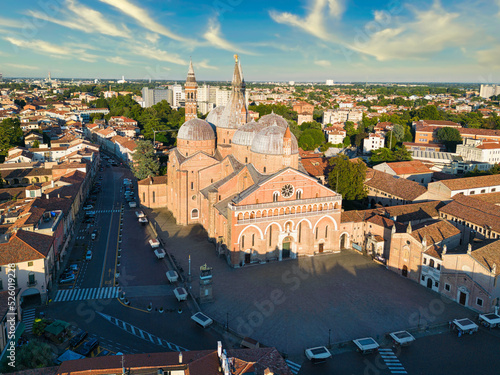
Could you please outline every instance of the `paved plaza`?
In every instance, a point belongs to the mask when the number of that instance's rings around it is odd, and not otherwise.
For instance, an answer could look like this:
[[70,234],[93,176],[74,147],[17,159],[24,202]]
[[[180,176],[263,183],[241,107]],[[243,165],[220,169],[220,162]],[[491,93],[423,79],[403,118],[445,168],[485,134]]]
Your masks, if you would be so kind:
[[366,336],[380,337],[391,331],[444,323],[456,318],[476,315],[469,310],[421,286],[390,271],[355,251],[347,250],[340,253],[246,266],[239,269],[231,269],[224,259],[217,257],[214,245],[207,240],[206,232],[199,226],[177,226],[169,210],[159,209],[152,212],[148,210],[148,216],[158,222],[160,236],[165,242],[168,251],[175,256],[186,276],[188,272],[188,256],[191,255],[192,289],[195,296],[199,293],[198,277],[200,266],[206,263],[213,268],[213,286],[214,302],[201,305],[202,311],[244,336],[248,336],[293,356],[299,355],[308,347],[340,342]]

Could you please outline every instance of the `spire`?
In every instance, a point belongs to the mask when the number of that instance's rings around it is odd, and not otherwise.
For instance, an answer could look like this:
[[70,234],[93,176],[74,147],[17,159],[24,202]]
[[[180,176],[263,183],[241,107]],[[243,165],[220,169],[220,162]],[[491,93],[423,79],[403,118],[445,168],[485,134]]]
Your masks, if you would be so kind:
[[284,138],[287,139],[291,139],[291,134],[289,126],[288,125],[284,134]]
[[186,83],[191,82],[196,82],[195,74],[191,58],[190,61],[187,77]]
[[242,71],[238,55],[234,54],[235,62],[235,66],[233,75],[233,79],[232,83],[233,89],[240,89],[245,87],[245,83],[243,77]]

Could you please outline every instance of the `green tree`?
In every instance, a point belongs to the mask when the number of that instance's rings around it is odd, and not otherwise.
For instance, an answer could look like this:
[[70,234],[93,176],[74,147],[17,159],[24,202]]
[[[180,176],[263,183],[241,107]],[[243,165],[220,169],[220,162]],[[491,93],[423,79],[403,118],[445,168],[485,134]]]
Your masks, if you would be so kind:
[[139,180],[145,179],[149,176],[154,176],[158,175],[159,171],[159,162],[157,157],[156,157],[152,142],[144,140],[142,141],[138,141],[136,149],[133,155],[133,160],[132,171],[135,177]]
[[462,140],[460,133],[456,128],[448,127],[444,127],[437,130],[436,137],[437,139],[445,144],[449,152],[455,152],[457,143],[458,145]]
[[26,101],[22,99],[16,99],[15,98],[14,103],[17,105],[22,108],[26,105]]
[[399,143],[400,142],[403,140],[405,134],[405,130],[403,126],[399,124],[394,124],[393,127],[392,132]]
[[384,162],[390,162],[395,160],[394,157],[393,153],[388,147],[387,149],[386,147],[371,151],[370,162],[373,164],[378,164]]
[[52,365],[55,355],[50,345],[37,339],[32,339],[29,343],[20,347],[16,351],[16,356],[15,367],[5,366],[5,372],[19,371],[31,369],[43,368]]
[[357,200],[365,198],[367,194],[364,184],[367,167],[362,161],[354,162],[350,161],[346,155],[339,155],[330,159],[330,163],[332,169],[328,177],[329,186],[338,193],[342,195],[343,199],[348,200]]
[[319,129],[309,128],[303,131],[298,141],[299,146],[305,150],[312,150],[325,143],[326,143],[325,137],[323,131]]
[[0,155],[4,156],[8,154],[8,150],[12,147],[18,145],[22,145],[23,132],[21,128],[19,119],[7,118],[0,123]]
[[356,134],[354,138],[354,144],[358,147],[362,147],[363,139],[367,138],[368,136],[369,135],[365,132],[361,132],[361,133]]
[[346,121],[344,125],[344,130],[346,131],[346,135],[349,137],[351,137],[357,133],[357,131],[354,126],[354,123],[351,121]]
[[38,148],[40,147],[40,143],[39,140],[35,140],[32,145],[32,148]]

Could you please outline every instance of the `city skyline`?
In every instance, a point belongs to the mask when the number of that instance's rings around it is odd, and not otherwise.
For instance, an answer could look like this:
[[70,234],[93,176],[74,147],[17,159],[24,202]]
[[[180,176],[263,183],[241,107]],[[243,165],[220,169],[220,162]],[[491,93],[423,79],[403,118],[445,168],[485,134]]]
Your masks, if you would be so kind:
[[500,2],[453,3],[449,1],[423,1],[418,6],[403,2],[317,0],[264,3],[248,3],[238,0],[224,0],[209,2],[163,2],[147,1],[140,4],[134,0],[93,0],[84,3],[76,0],[55,0],[44,3],[32,1],[5,4],[3,14],[0,18],[0,71],[6,77],[45,77],[50,70],[53,78],[64,77],[120,79],[123,74],[128,79],[178,80],[185,76],[190,57],[200,81],[229,80],[227,73],[233,61],[232,56],[235,52],[241,56],[245,78],[249,81],[321,81],[332,79],[337,82],[451,82],[492,83],[500,81],[500,53],[498,47],[498,22],[500,18]]

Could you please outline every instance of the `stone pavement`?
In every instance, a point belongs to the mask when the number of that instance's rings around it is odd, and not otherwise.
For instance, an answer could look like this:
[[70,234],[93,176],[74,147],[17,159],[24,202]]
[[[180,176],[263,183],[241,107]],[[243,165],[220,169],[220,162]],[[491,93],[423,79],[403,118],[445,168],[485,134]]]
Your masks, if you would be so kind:
[[214,245],[208,241],[205,231],[199,226],[177,226],[167,209],[157,209],[152,212],[148,209],[148,216],[158,222],[160,236],[165,242],[168,251],[175,256],[187,275],[188,271],[188,256],[191,255],[191,267],[193,278],[192,289],[195,296],[199,293],[198,279],[200,266],[206,263],[213,268],[213,288],[215,302],[201,305],[202,310],[209,316],[236,331],[243,336],[250,336],[265,345],[272,346],[294,358],[301,356],[306,347],[332,344],[367,336],[379,339],[389,332],[397,330],[428,326],[447,322],[455,318],[475,316],[471,311],[419,285],[388,270],[384,267],[353,251],[347,250],[339,254],[332,254],[247,266],[240,269],[231,269],[225,260],[216,256]]

